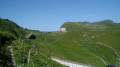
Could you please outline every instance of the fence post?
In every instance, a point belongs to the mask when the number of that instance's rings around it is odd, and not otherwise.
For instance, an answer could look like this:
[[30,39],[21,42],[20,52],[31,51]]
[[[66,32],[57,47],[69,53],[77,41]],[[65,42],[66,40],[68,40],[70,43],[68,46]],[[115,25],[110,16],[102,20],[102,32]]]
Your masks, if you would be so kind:
[[9,47],[9,50],[11,58],[12,67],[15,67],[15,61],[13,56],[13,52],[11,46],[7,46]]
[[30,61],[30,57],[31,49],[29,49],[28,60],[28,65]]

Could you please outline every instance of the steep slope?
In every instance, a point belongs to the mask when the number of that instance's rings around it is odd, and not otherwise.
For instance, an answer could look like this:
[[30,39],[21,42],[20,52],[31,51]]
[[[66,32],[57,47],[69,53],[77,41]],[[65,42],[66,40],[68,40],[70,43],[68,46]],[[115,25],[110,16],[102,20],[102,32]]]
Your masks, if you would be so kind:
[[0,62],[1,64],[0,65],[6,67],[11,66],[11,60],[9,59],[11,59],[8,47],[12,41],[20,37],[24,37],[24,34],[23,29],[16,24],[11,21],[10,21],[7,19],[1,19],[0,17],[0,56],[1,54],[0,58]]
[[24,37],[25,35],[24,29],[16,24],[16,23],[13,22],[8,20],[9,19],[1,19],[0,17],[0,31],[10,33],[14,36],[17,37]]
[[[66,67],[62,65],[58,63],[57,63],[51,59],[49,55],[48,54],[44,54],[44,52],[40,52],[39,48],[40,44],[39,43],[41,42],[36,41],[32,39],[32,40],[26,38],[26,35],[32,32],[29,32],[34,30],[32,30],[26,29],[28,30],[21,28],[23,27],[18,26],[17,24],[13,22],[8,20],[9,19],[0,19],[0,67],[12,67],[14,63],[16,67],[20,66],[21,67]],[[38,31],[34,31],[35,35],[40,34],[40,32]],[[28,56],[30,55],[30,60],[28,64]],[[11,56],[10,50],[12,51],[12,55]],[[13,59],[16,62],[12,62]],[[30,54],[29,53],[30,50]]]

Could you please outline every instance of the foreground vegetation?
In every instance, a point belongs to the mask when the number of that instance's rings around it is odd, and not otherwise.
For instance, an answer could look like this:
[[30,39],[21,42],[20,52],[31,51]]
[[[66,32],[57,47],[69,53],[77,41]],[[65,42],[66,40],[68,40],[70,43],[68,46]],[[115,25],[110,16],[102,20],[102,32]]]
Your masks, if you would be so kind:
[[[40,52],[41,49],[39,49],[40,45],[40,41],[39,43],[35,43],[35,40],[32,39],[32,40],[26,38],[26,34],[27,36],[30,32],[31,30],[33,33],[33,30],[24,29],[13,22],[8,20],[9,19],[0,19],[0,67],[9,67],[13,66],[12,57],[11,59],[10,49],[14,50],[13,51],[13,55],[14,59],[13,59],[15,62],[15,66],[17,67],[21,66],[19,67],[23,66],[21,67],[66,67],[54,61],[50,58],[50,55],[43,53],[45,52]],[[28,58],[29,50],[31,50],[30,56],[30,60],[28,65]],[[40,33],[41,32],[35,31],[36,33]]]

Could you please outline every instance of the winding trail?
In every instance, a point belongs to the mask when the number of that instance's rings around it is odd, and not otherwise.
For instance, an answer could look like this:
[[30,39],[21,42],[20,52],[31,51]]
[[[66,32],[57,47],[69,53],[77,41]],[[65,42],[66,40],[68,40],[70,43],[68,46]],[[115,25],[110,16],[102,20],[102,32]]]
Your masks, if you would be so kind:
[[[112,47],[106,44],[104,44],[100,42],[95,42],[97,43],[104,46],[109,48],[113,50],[118,57],[120,58],[120,52],[118,51]],[[119,59],[119,61],[120,61],[120,60]]]
[[105,65],[109,65],[104,61],[105,60],[100,57],[93,55],[96,57],[100,59],[101,59],[101,60]]

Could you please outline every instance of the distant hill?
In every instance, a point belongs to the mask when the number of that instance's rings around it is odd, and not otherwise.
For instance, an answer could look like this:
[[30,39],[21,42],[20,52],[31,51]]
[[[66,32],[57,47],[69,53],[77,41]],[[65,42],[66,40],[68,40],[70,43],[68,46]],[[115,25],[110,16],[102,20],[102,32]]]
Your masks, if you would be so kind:
[[111,27],[120,27],[120,23],[116,23],[111,20],[102,20],[104,21],[93,22],[91,23],[87,21],[83,22],[66,22],[60,27],[64,27],[68,30],[67,31],[77,30],[78,29],[82,29],[85,28],[83,29],[95,30],[97,28],[101,29],[99,28],[103,29]]

